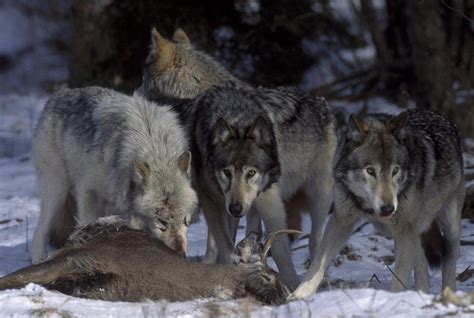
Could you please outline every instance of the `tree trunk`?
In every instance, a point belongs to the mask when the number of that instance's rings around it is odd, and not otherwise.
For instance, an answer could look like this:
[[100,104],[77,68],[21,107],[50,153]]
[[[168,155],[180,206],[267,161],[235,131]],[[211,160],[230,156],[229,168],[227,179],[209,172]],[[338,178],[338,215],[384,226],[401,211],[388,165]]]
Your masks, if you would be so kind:
[[412,59],[416,78],[415,99],[418,108],[431,108],[445,113],[452,116],[454,111],[454,96],[452,88],[453,82],[453,78],[451,70],[454,66],[450,61],[446,40],[446,29],[443,23],[442,16],[442,9],[440,1],[408,1],[407,5],[408,23],[409,37],[412,49]]

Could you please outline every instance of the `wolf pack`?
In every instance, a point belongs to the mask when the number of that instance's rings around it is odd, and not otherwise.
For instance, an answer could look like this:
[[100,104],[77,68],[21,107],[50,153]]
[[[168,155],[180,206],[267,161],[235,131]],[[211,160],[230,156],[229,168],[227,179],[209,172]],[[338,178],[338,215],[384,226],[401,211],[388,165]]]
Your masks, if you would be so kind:
[[309,243],[309,268],[300,281],[292,261],[289,237],[281,236],[273,241],[272,254],[281,279],[292,292],[288,299],[304,298],[314,293],[319,287],[332,260],[348,241],[357,222],[365,217],[394,239],[394,270],[390,291],[401,291],[409,288],[412,271],[416,289],[429,292],[429,267],[434,261],[427,251],[428,231],[437,237],[435,251],[442,266],[442,286],[455,290],[456,262],[460,252],[461,212],[464,199],[463,161],[460,136],[457,127],[443,114],[427,109],[409,109],[397,115],[380,114],[351,115],[345,124],[337,125],[333,110],[324,99],[290,87],[255,87],[236,78],[211,56],[195,49],[184,31],[178,28],[170,40],[153,28],[149,55],[146,60],[142,84],[131,97],[107,88],[95,87],[64,89],[49,99],[39,119],[33,138],[33,156],[36,169],[41,213],[32,243],[32,263],[41,263],[47,259],[50,245],[56,247],[77,227],[89,224],[102,217],[118,214],[131,228],[142,230],[184,256],[187,250],[187,229],[202,212],[208,227],[206,251],[202,263],[232,264],[237,228],[241,218],[246,217],[246,234],[272,232],[287,229],[287,214],[308,212],[311,220]]

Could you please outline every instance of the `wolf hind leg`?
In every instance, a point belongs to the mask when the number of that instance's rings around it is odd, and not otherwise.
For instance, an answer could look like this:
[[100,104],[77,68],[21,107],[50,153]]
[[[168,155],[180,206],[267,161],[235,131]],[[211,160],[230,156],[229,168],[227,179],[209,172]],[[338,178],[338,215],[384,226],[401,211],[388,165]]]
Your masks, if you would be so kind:
[[48,246],[51,236],[53,221],[58,219],[58,214],[63,213],[63,209],[65,204],[66,198],[69,191],[69,185],[67,181],[66,175],[59,167],[56,171],[40,173],[38,177],[38,186],[41,203],[40,208],[40,216],[38,220],[38,224],[35,230],[32,243],[32,250],[31,255],[33,265],[43,261],[47,258]]
[[449,286],[454,292],[456,289],[456,266],[457,260],[460,254],[461,217],[461,212],[464,200],[464,190],[459,190],[457,195],[449,202],[445,209],[443,209],[437,219],[440,226],[447,241],[447,254],[443,257],[442,272],[442,290]]

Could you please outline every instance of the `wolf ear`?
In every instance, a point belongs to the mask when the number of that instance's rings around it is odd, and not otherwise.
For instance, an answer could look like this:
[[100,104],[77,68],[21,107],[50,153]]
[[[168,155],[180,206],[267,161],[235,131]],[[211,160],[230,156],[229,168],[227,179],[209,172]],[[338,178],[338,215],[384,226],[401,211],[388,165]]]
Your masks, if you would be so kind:
[[351,128],[358,130],[358,132],[359,132],[365,135],[369,132],[369,127],[367,123],[359,116],[355,114],[351,114],[349,118],[349,124]]
[[137,160],[134,160],[133,163],[134,168],[135,172],[135,176],[138,177],[139,181],[144,182],[142,181],[147,180],[150,174],[150,170],[149,166],[146,162]]
[[255,119],[253,123],[246,134],[246,138],[254,140],[258,143],[263,144],[272,144],[273,134],[272,128],[268,121],[262,116],[260,116]]
[[151,34],[151,55],[153,55],[157,61],[159,61],[161,66],[169,65],[173,62],[173,54],[175,50],[175,44],[165,38],[153,27]]
[[224,143],[236,137],[237,135],[235,131],[224,118],[220,117],[217,121],[214,131],[213,144],[216,145],[220,143]]
[[390,130],[392,134],[396,133],[402,129],[406,122],[407,118],[407,112],[405,111],[399,114],[399,115],[392,118],[386,122],[386,127]]
[[185,151],[179,156],[178,161],[178,166],[179,168],[184,174],[189,175],[190,171],[191,163],[192,156],[190,151]]
[[172,39],[175,42],[186,46],[190,46],[192,45],[190,40],[186,33],[181,28],[177,28],[174,33]]

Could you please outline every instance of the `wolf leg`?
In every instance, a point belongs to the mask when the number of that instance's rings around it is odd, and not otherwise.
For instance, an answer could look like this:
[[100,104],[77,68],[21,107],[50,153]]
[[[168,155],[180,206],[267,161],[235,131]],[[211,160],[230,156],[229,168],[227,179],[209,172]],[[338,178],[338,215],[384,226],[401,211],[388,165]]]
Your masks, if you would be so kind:
[[99,199],[98,195],[96,191],[91,189],[85,186],[79,191],[77,200],[78,208],[78,225],[81,226],[94,222],[97,218],[101,216],[102,212],[99,207]]
[[[416,289],[428,293],[429,291],[429,283],[428,262],[423,248],[420,244],[417,248],[417,252],[416,259],[414,274],[415,278],[415,285]],[[421,243],[421,239],[420,242]]]
[[395,246],[395,270],[394,268],[395,277],[392,278],[390,290],[394,292],[404,291],[409,285],[409,281],[411,273],[414,268],[417,257],[417,251],[420,246],[421,248],[421,239],[414,229],[408,228],[407,231],[396,232],[394,236]]
[[456,282],[455,278],[456,272],[456,266],[457,260],[460,254],[461,217],[461,212],[464,199],[462,194],[464,190],[461,190],[459,195],[456,196],[440,214],[437,219],[447,241],[447,254],[443,257],[442,272],[442,290],[449,286],[454,292],[456,289]]
[[218,248],[214,238],[211,231],[209,230],[208,229],[207,240],[206,251],[204,257],[203,256],[202,262],[208,264],[212,264],[217,262],[218,250]]
[[324,273],[332,260],[348,240],[352,232],[353,227],[358,218],[351,216],[338,216],[336,213],[329,216],[329,220],[325,229],[322,241],[320,246],[316,253],[315,257],[303,279],[301,285],[290,295],[290,299],[298,299],[307,297],[316,291],[324,277]]
[[[286,228],[286,217],[283,203],[280,196],[279,188],[274,184],[272,187],[259,195],[255,203],[258,212],[264,223],[266,231],[273,232]],[[290,289],[295,289],[299,282],[292,260],[289,240],[287,236],[281,236],[274,241],[272,248],[272,255],[277,265],[281,277],[283,281]]]
[[310,260],[313,260],[322,238],[322,234],[325,221],[330,209],[333,199],[333,188],[332,173],[329,165],[328,169],[322,169],[317,173],[318,178],[317,180],[313,180],[307,185],[305,190],[310,201],[310,215],[312,224],[309,245]]
[[252,207],[246,217],[246,236],[247,236],[252,232],[258,233],[261,237],[262,232],[261,219],[256,208]]
[[224,205],[218,206],[220,205],[211,198],[204,194],[200,199],[200,203],[204,212],[204,213],[208,227],[208,231],[212,234],[207,238],[211,237],[214,239],[218,252],[216,263],[225,264],[232,264],[232,260],[231,256],[234,246],[231,239],[229,231],[229,221],[224,218],[229,217],[222,207]]
[[62,213],[69,187],[66,177],[59,167],[55,172],[41,173],[38,178],[38,186],[41,203],[41,209],[40,216],[38,220],[38,224],[35,230],[32,243],[32,259],[33,265],[43,261],[47,258],[47,249],[51,234],[53,220],[57,219],[58,214]]

